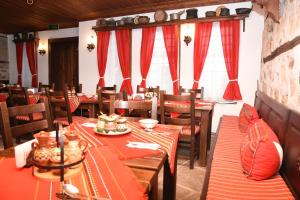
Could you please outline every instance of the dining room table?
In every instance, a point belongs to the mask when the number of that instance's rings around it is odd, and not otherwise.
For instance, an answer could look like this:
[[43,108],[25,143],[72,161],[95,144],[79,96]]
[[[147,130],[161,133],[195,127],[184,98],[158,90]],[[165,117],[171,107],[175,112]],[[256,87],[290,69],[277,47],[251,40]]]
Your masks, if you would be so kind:
[[[199,148],[200,152],[199,165],[204,168],[207,164],[208,152],[210,148],[211,144],[211,132],[212,120],[214,109],[215,102],[210,100],[196,99],[195,102],[195,113],[196,117],[200,119],[200,133],[201,131],[200,137],[200,141]],[[97,95],[84,95],[84,94],[70,100],[70,104],[71,108],[86,109],[88,110],[88,117],[92,118],[97,116],[98,100]],[[186,102],[174,104],[173,102],[169,102],[170,105],[179,106],[189,106]],[[149,99],[130,99],[129,97],[129,101],[149,101]],[[109,107],[110,99],[105,99],[103,102],[105,106]],[[158,113],[159,111],[160,103],[158,100]]]
[[[199,164],[201,167],[205,167],[207,165],[208,151],[210,149],[211,137],[211,132],[212,120],[214,109],[215,102],[210,100],[195,99],[195,113],[196,117],[200,119],[200,129],[201,127],[200,142],[199,146],[200,152]],[[79,101],[80,103],[78,107],[79,108],[83,107],[84,108],[88,108],[89,116],[90,117],[95,117],[97,112],[98,101],[97,96],[90,96],[88,97],[84,95],[79,97]],[[188,103],[181,103],[173,104],[173,102],[168,102],[171,104],[175,106],[188,106]],[[102,102],[108,107],[109,107],[110,100],[107,99]],[[149,101],[146,99],[129,99],[129,101],[133,100],[134,101]],[[159,101],[158,103],[158,111],[160,106]]]
[[[158,174],[162,167],[164,168],[163,193],[163,199],[175,199],[176,190],[177,154],[176,156],[178,136],[182,128],[181,126],[160,125],[156,126],[151,132],[146,131],[136,122],[127,121],[129,132],[121,135],[100,135],[95,132],[95,126],[98,120],[94,118],[89,118],[82,121],[77,121],[64,129],[79,132],[80,138],[88,141],[88,146],[83,163],[82,171],[73,176],[67,177],[64,183],[75,185],[79,190],[80,194],[94,196],[98,198],[109,199],[147,199],[149,191],[151,199],[157,199],[157,188]],[[0,152],[0,175],[3,181],[0,182],[0,199],[56,199],[60,197],[62,190],[62,183],[56,180],[46,180],[34,177],[32,168],[16,168],[16,162],[10,149]],[[141,146],[130,146],[130,144],[156,144],[156,148],[149,148]]]

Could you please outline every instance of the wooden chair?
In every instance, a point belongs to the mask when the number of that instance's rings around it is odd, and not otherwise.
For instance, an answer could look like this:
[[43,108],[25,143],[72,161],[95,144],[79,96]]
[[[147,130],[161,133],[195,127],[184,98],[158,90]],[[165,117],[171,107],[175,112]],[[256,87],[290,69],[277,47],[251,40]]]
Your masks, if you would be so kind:
[[66,91],[67,90],[71,91],[75,90],[75,93],[82,93],[82,84],[80,84],[76,87],[77,86],[65,84]]
[[74,121],[82,120],[86,118],[78,116],[72,116],[72,114],[70,106],[70,102],[67,90],[67,88],[66,87],[64,91],[52,91],[46,90],[46,94],[49,100],[49,103],[51,118],[54,124],[58,123],[66,126],[70,124]]
[[138,117],[130,117],[130,114],[126,113],[125,114],[126,117],[130,120],[137,120],[143,118],[148,118],[151,116],[152,119],[157,119],[157,99],[156,97],[152,98],[152,101],[145,101],[143,100],[139,101],[131,100],[117,100],[116,101],[115,96],[111,96],[110,99],[110,110],[109,114],[117,113],[116,112],[116,110],[119,109],[124,109],[130,111],[135,110],[139,110],[139,113],[142,114]]
[[[4,148],[8,148],[13,146],[13,137],[18,138],[26,134],[31,133],[38,131],[45,130],[52,130],[53,128],[48,105],[48,99],[44,97],[44,102],[36,104],[26,105],[11,107],[7,107],[6,102],[0,102],[0,122],[2,133],[2,137],[4,145]],[[20,115],[29,115],[37,112],[41,112],[43,114],[43,118],[39,120],[33,121],[27,122],[29,123],[15,125],[11,125],[10,120]]]
[[[186,95],[180,96],[182,95],[175,95],[165,94],[164,91],[160,91],[160,105],[161,123],[164,124],[183,125],[183,130],[179,137],[179,146],[185,148],[189,148],[190,169],[194,169],[194,161],[196,155],[199,159],[199,152],[200,126],[196,124],[195,115],[195,94],[193,91]],[[197,148],[196,146],[197,143]]]
[[8,106],[26,105],[30,104],[29,103],[29,94],[28,96],[27,88],[23,87],[10,87],[8,88],[9,100],[9,104]]
[[45,94],[46,89],[51,90],[53,90],[54,92],[55,87],[55,83],[49,84],[44,84],[41,82],[39,82],[38,88],[38,92],[44,92]]
[[111,90],[116,92],[117,87],[116,87],[115,83],[113,86],[101,87],[97,85],[96,87],[96,91],[100,90],[101,89],[105,91],[106,90]]
[[128,100],[128,96],[126,92],[124,91],[120,93],[118,93],[112,90],[104,90],[103,88],[99,88],[101,89],[97,90],[98,100],[99,112],[101,112],[105,114],[109,114],[109,103],[111,96],[114,96],[116,100],[117,99]]
[[142,93],[151,92],[155,92],[158,96],[160,89],[159,91],[160,87],[158,86],[154,88],[148,87],[149,88],[142,87],[139,85],[137,85],[137,93]]
[[204,87],[201,87],[201,89],[190,89],[182,88],[182,86],[179,86],[179,94],[182,95],[188,94],[192,91],[196,92],[195,93],[196,100],[197,99],[203,99],[204,95]]

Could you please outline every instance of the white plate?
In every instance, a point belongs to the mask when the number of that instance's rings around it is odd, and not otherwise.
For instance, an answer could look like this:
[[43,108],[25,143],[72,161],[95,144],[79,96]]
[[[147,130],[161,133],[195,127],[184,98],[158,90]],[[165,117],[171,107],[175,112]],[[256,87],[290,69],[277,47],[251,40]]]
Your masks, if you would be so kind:
[[114,132],[111,131],[107,133],[105,132],[99,132],[98,133],[97,128],[95,128],[94,131],[96,134],[108,136],[113,136],[124,135],[129,133],[133,130],[129,128],[125,131],[121,132],[116,132],[118,131]]

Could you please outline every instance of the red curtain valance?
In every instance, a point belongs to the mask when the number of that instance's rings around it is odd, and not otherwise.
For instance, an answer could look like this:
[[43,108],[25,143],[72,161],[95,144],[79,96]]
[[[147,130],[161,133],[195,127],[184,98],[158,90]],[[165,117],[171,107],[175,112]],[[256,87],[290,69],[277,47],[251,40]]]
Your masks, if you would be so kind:
[[166,26],[163,26],[162,28],[164,37],[164,41],[167,53],[169,64],[170,71],[173,83],[173,92],[174,94],[178,94],[179,85],[178,72],[178,56],[179,36],[179,29],[177,25],[170,25]]
[[220,24],[221,36],[222,40],[223,52],[226,66],[227,72],[229,78],[229,82],[224,93],[223,98],[229,100],[241,100],[242,98],[238,82],[238,70],[239,54],[240,32],[240,21],[238,20],[231,20],[229,21],[221,21]]
[[121,93],[124,89],[130,95],[133,93],[131,81],[131,47],[130,49],[131,43],[131,29],[125,29],[123,30],[117,30],[115,31],[116,35],[117,45],[118,55],[121,69],[123,77],[123,82],[121,86],[120,91]]
[[109,41],[110,37],[110,31],[101,31],[97,32],[97,54],[98,68],[99,76],[100,76],[98,84],[99,86],[104,87],[105,85],[104,76],[106,68],[107,58]]
[[198,83],[201,76],[208,50],[211,36],[212,26],[212,22],[205,22],[203,23],[196,23],[195,26],[195,30],[194,49],[194,78],[193,89],[197,89],[198,87]]

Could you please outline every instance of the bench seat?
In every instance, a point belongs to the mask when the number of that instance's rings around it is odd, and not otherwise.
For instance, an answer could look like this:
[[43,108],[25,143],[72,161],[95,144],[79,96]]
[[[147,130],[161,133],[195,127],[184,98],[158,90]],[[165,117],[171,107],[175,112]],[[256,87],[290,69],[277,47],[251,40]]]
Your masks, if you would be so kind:
[[222,121],[221,119],[217,140],[212,159],[210,175],[207,194],[206,198],[215,200],[220,199],[233,199],[239,200],[243,199],[276,200],[285,200],[294,199],[294,198],[288,187],[283,179],[279,174],[279,173],[268,179],[261,181],[257,181],[249,179],[243,173],[240,155],[240,145],[246,134],[239,131],[238,122],[238,117],[234,116],[223,116]]

